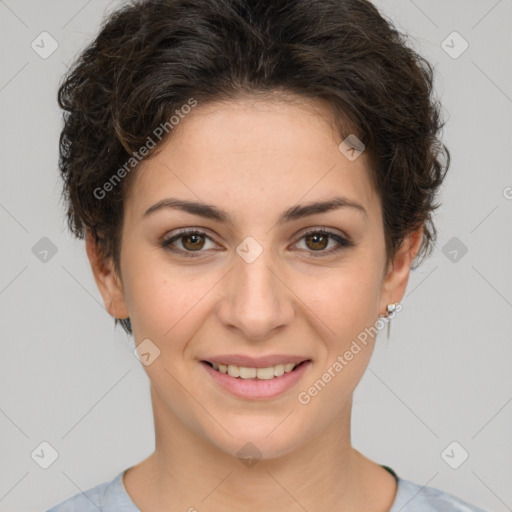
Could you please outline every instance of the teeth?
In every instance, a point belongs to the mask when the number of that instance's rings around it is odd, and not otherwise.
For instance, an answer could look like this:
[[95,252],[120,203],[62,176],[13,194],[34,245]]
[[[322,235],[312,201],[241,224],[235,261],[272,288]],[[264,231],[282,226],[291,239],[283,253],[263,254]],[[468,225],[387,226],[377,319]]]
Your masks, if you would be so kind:
[[240,378],[244,379],[255,378],[257,377],[257,371],[259,371],[255,368],[242,367],[238,367],[239,374]]
[[235,377],[239,377],[240,375],[240,368],[234,365],[228,365],[227,370],[227,372],[230,376]]
[[245,379],[257,378],[263,380],[269,380],[275,377],[281,376],[285,373],[291,372],[298,364],[292,363],[280,364],[265,368],[258,368],[242,367],[234,365],[228,365],[212,363],[213,368],[224,374],[227,374],[233,377]]

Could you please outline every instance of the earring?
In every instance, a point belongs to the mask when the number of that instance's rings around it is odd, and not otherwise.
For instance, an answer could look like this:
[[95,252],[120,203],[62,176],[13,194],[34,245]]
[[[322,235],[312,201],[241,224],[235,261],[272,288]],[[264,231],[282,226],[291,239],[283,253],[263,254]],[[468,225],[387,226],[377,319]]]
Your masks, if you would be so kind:
[[[391,303],[386,306],[386,315],[381,315],[381,318],[387,318],[391,315],[390,314],[394,313],[399,303]],[[391,319],[387,319],[387,337],[389,341]]]

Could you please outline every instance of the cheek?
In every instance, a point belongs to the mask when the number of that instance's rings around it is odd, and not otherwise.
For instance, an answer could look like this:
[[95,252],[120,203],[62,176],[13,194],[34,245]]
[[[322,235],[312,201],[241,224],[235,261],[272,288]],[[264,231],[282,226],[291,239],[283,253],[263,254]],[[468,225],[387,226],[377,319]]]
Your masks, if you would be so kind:
[[379,268],[368,258],[362,255],[357,257],[351,258],[350,263],[313,277],[295,279],[294,291],[302,300],[330,329],[336,333],[336,338],[347,339],[347,336],[355,335],[366,327],[369,323],[373,323],[378,315],[378,309],[380,293]]
[[201,310],[200,304],[217,281],[207,274],[193,275],[172,267],[160,258],[144,258],[137,255],[129,259],[130,263],[126,265],[125,297],[136,341],[146,338],[158,340],[163,343],[165,340],[172,339],[176,341],[186,336],[190,329],[197,328],[197,324],[194,320]]
[[[378,269],[374,266],[366,264],[364,259],[360,258],[357,265],[353,264],[342,269],[319,282],[315,287],[309,287],[308,305],[334,334],[326,330],[327,334],[323,340],[325,352],[318,362],[310,379],[301,390],[302,394],[297,397],[301,407],[306,403],[309,412],[321,422],[332,422],[337,415],[342,413],[343,405],[349,402],[351,395],[362,377],[369,363],[374,346],[374,341],[372,328],[375,324],[378,313],[379,288],[378,283]],[[340,407],[331,407],[337,403]]]

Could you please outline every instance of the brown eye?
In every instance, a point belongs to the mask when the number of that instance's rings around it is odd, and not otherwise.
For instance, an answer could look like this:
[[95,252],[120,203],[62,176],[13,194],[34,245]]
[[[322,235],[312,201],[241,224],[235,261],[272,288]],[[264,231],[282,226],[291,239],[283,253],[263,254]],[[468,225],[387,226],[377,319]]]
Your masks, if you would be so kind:
[[[329,256],[345,248],[353,247],[354,243],[339,235],[322,229],[318,229],[314,230],[311,230],[303,235],[297,244],[303,241],[306,251],[310,253],[310,255],[315,257],[322,256]],[[330,242],[333,242],[333,247],[328,249]]]
[[182,244],[185,249],[193,251],[202,249],[204,245],[204,239],[203,235],[195,234],[191,234],[187,235],[181,235]]
[[329,237],[321,233],[315,233],[313,234],[309,234],[305,236],[306,244],[310,249],[315,250],[324,250],[328,245],[329,241]]
[[[216,245],[209,235],[203,232],[194,230],[184,230],[171,237],[166,238],[161,241],[161,247],[169,251],[185,256],[193,256],[199,256],[208,249],[215,249]],[[209,242],[212,244],[209,248],[207,244]]]

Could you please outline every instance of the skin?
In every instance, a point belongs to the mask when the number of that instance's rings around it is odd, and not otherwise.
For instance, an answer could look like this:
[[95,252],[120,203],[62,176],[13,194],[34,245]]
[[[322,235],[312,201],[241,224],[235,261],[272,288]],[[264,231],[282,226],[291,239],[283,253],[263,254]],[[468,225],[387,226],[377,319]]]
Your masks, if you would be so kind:
[[[198,105],[180,122],[155,156],[141,164],[125,199],[119,274],[110,261],[102,261],[90,235],[85,243],[95,279],[110,315],[131,320],[136,345],[148,338],[160,349],[160,356],[144,368],[150,380],[156,439],[155,453],[125,473],[124,484],[130,497],[141,510],[256,511],[292,511],[359,510],[384,512],[390,509],[396,493],[396,482],[390,474],[351,446],[350,423],[353,392],[369,363],[376,339],[370,337],[366,346],[306,406],[297,401],[298,392],[307,390],[350,346],[360,332],[374,325],[389,303],[399,302],[405,293],[411,265],[421,243],[422,229],[407,236],[390,265],[386,267],[383,222],[379,197],[370,182],[365,153],[352,162],[337,149],[342,139],[334,131],[329,107],[319,100],[270,96],[264,99],[248,97]],[[235,353],[254,355],[293,354],[307,356],[313,361],[294,388],[270,400],[249,400],[233,396],[219,387],[198,361],[209,356]],[[161,199],[172,197],[216,205],[233,216],[233,226],[174,209],[162,209],[143,219],[142,214]],[[277,218],[288,207],[329,198],[340,194],[363,205],[366,215],[348,206],[278,225]],[[201,229],[211,238],[177,239],[173,246],[197,257],[174,254],[159,243],[183,227]],[[323,228],[350,239],[354,245],[329,254],[338,245],[335,240],[315,242],[302,235],[307,228]],[[264,249],[252,264],[239,257],[235,248],[249,235]],[[256,445],[263,457],[252,468],[243,465],[236,454],[248,441]]]

